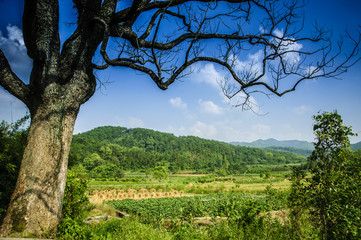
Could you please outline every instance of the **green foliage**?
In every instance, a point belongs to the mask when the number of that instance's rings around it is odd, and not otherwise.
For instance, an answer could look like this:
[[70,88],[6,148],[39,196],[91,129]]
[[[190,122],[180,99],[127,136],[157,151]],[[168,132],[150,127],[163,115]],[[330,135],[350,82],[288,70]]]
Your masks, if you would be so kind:
[[[158,227],[167,229],[174,239],[262,239],[318,239],[313,233],[310,225],[304,231],[303,238],[299,238],[292,230],[291,226],[286,222],[282,224],[276,219],[270,218],[265,212],[274,209],[281,209],[285,206],[286,200],[285,193],[269,188],[266,197],[259,197],[253,198],[243,194],[210,194],[202,196],[192,197],[151,199],[143,200],[132,200],[112,201],[108,203],[116,208],[116,209],[130,213],[138,217],[141,222]],[[202,221],[197,223],[197,219],[202,219],[202,217],[211,217],[213,220],[208,220],[202,224]],[[221,221],[219,217],[224,217]],[[304,222],[302,227],[306,226]]]
[[0,122],[0,220],[2,219],[2,215],[5,214],[8,205],[10,201],[10,197],[15,187],[16,182],[27,138],[27,134],[28,130],[20,129],[26,122],[29,118],[29,116],[25,116],[13,124],[9,124],[4,121]]
[[309,208],[316,224],[320,227],[322,239],[360,239],[361,235],[361,162],[360,156],[351,151],[348,136],[354,135],[350,127],[344,126],[340,115],[335,112],[331,113],[325,112],[325,113],[315,116],[314,133],[316,137],[315,149],[310,156],[310,165],[308,171],[311,177],[304,180],[306,174],[300,170],[295,170],[293,174],[293,181],[290,202],[293,209],[293,215],[296,221],[301,217],[300,211],[304,209]]
[[[69,232],[64,235],[60,236],[56,239],[83,240],[81,239],[92,240],[124,240],[122,239],[132,240],[145,239],[145,240],[172,239],[170,235],[165,230],[161,230],[154,227],[150,225],[146,225],[142,223],[138,220],[133,218],[125,218],[123,219],[116,219],[108,221],[103,221],[99,223],[94,225],[80,224],[78,222],[68,219],[62,224],[66,224]],[[69,233],[71,230],[71,234]]]
[[278,190],[274,188],[272,188],[272,185],[268,185],[266,188],[266,197],[267,209],[272,210],[279,210],[286,209],[288,204],[288,202],[289,192],[284,190]]
[[70,171],[68,171],[67,182],[64,196],[62,214],[62,219],[58,227],[58,239],[88,239],[85,232],[83,220],[85,211],[89,208],[89,201],[86,195],[87,183],[85,179],[81,179],[75,178],[73,173]]
[[[119,127],[111,127],[99,127],[88,132],[76,135],[73,138],[69,159],[69,163],[70,169],[80,164],[84,166],[89,177],[96,178],[101,178],[103,171],[97,168],[99,166],[112,164],[115,169],[132,171],[143,169],[150,169],[160,166],[168,166],[169,171],[174,172],[181,170],[194,170],[198,172],[213,172],[221,176],[243,173],[247,171],[247,166],[259,164],[265,165],[276,164],[300,163],[305,161],[305,157],[300,156],[288,152],[276,151],[236,146],[218,141],[208,140],[190,136],[186,137],[177,137],[172,134],[164,133],[146,129],[130,129]],[[108,174],[115,175],[112,172]]]
[[90,240],[137,240],[141,239],[148,240],[157,240],[161,239],[163,240],[172,239],[170,235],[165,231],[160,230],[148,225],[143,224],[136,219],[128,218],[118,220],[114,220],[101,223],[94,226],[88,226],[86,229],[85,236]]
[[261,211],[264,210],[265,205],[261,205],[260,203],[253,199],[247,199],[247,200],[236,198],[229,198],[225,201],[223,201],[221,207],[222,211],[220,211],[221,215],[226,216],[228,221],[232,224],[235,224],[237,228],[245,228],[248,226],[255,224],[259,220],[263,219],[258,217]]
[[155,167],[150,170],[153,177],[155,179],[160,180],[158,181],[164,180],[168,178],[168,168],[165,166],[157,166]]
[[89,201],[86,195],[87,185],[87,181],[83,178],[79,179],[74,177],[74,174],[70,171],[68,171],[66,187],[63,202],[63,218],[69,217],[73,219],[82,219],[84,211],[88,208]]
[[132,213],[150,221],[158,220],[157,221],[162,219],[178,217],[182,219],[188,219],[191,217],[198,217],[209,216],[213,217],[222,216],[232,216],[236,217],[233,211],[237,209],[241,212],[241,208],[248,204],[260,206],[266,206],[263,198],[255,200],[251,200],[242,194],[222,193],[220,194],[210,194],[203,196],[175,198],[162,198],[154,199],[134,200],[130,199],[119,201],[110,201],[109,204],[118,210]]
[[268,150],[272,150],[285,151],[297,154],[298,155],[306,157],[310,156],[312,152],[312,150],[306,149],[297,148],[291,147],[273,146],[271,147],[267,147],[263,149]]
[[302,236],[301,228],[302,222],[301,218],[302,218],[304,211],[304,209],[307,209],[307,203],[306,205],[307,196],[305,195],[305,191],[306,187],[304,179],[306,175],[306,171],[305,171],[298,167],[294,167],[292,173],[291,177],[290,179],[292,183],[288,200],[290,201],[288,203],[291,211],[290,212],[291,223],[293,224],[293,228],[296,233],[301,236]]

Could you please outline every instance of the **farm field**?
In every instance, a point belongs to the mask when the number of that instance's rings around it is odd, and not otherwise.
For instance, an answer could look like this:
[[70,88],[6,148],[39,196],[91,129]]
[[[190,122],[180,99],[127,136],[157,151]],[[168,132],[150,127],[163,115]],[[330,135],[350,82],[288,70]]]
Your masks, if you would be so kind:
[[[129,217],[114,221],[118,223],[107,222],[102,224],[127,224],[128,218],[144,226],[163,234],[160,239],[249,239],[250,235],[258,236],[254,239],[277,239],[270,236],[272,231],[281,231],[274,236],[280,237],[287,233],[282,224],[287,220],[285,213],[287,209],[287,199],[290,182],[288,178],[289,172],[277,172],[267,176],[260,174],[246,174],[235,176],[220,177],[210,174],[196,174],[184,173],[170,174],[168,178],[158,182],[147,178],[140,173],[127,173],[123,179],[109,179],[102,181],[89,180],[88,191],[90,199],[93,192],[101,192],[114,193],[114,196],[121,193],[134,193],[133,197],[120,200],[109,199],[102,202],[95,202],[91,200],[96,207],[90,215],[99,214],[105,207],[107,214],[115,216],[120,212]],[[176,191],[178,196],[144,197],[145,192],[150,193],[155,191],[165,194]],[[242,228],[247,225],[247,229]]]
[[158,181],[148,178],[143,174],[126,174],[123,179],[115,179],[93,180],[89,180],[89,192],[96,190],[113,190],[111,189],[127,191],[129,189],[139,190],[142,189],[146,189],[149,191],[152,189],[161,190],[165,192],[172,190],[183,191],[185,195],[190,194],[226,193],[229,192],[252,193],[261,193],[265,191],[267,187],[271,185],[273,189],[282,189],[287,190],[290,186],[290,182],[288,178],[291,172],[287,171],[275,172],[267,176],[260,174],[246,174],[222,177],[211,174],[198,174],[184,173],[170,174],[168,178],[160,181]]

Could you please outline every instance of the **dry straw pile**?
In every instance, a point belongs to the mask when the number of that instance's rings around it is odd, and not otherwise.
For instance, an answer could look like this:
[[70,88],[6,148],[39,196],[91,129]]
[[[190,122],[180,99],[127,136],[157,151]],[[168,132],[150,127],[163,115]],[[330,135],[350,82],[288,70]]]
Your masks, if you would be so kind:
[[163,193],[162,189],[157,190],[155,189],[150,189],[149,193],[147,189],[140,189],[137,193],[137,191],[133,189],[129,189],[126,191],[122,190],[118,190],[112,189],[114,190],[109,190],[99,191],[95,190],[89,198],[92,202],[102,203],[103,201],[120,200],[129,199],[133,199],[137,200],[151,198],[177,197],[182,197],[184,196],[184,192],[171,189],[171,191],[169,192],[165,192]]

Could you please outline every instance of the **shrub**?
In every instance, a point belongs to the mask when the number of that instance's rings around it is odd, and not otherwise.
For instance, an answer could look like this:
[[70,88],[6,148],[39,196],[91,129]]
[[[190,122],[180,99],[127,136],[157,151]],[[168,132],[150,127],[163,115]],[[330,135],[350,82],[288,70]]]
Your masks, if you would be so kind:
[[86,179],[81,179],[75,178],[73,173],[70,171],[68,171],[67,181],[66,186],[63,203],[62,219],[58,227],[58,239],[88,239],[84,226],[83,220],[85,211],[89,208],[89,201],[86,195],[87,183]]
[[125,239],[130,240],[136,240],[140,239],[145,240],[156,240],[160,239],[164,240],[171,239],[171,236],[166,232],[159,229],[153,228],[152,226],[143,224],[139,222],[139,220],[131,218],[126,218],[117,220],[106,221],[91,227],[86,228],[84,234],[88,239],[95,240],[101,239],[102,240],[121,240]]
[[6,212],[10,199],[15,187],[20,166],[26,142],[28,130],[21,129],[29,118],[28,115],[13,123],[15,124],[9,124],[4,121],[0,122],[0,223],[3,216]]

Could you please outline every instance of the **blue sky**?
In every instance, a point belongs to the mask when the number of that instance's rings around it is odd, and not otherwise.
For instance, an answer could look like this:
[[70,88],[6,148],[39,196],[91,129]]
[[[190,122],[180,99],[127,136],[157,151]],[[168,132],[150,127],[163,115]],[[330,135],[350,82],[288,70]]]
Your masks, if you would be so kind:
[[[261,95],[256,95],[255,100],[259,106],[255,110],[258,114],[232,107],[225,99],[217,82],[223,75],[213,64],[207,63],[198,65],[194,73],[181,81],[177,81],[165,91],[160,90],[149,78],[134,71],[122,68],[112,68],[102,71],[96,71],[97,77],[106,84],[98,89],[92,98],[82,106],[74,129],[75,133],[87,131],[98,126],[108,125],[130,127],[140,127],[173,133],[177,135],[191,135],[228,142],[233,141],[253,141],[259,139],[275,138],[279,140],[286,140],[293,139],[313,141],[312,124],[312,116],[321,111],[330,111],[337,110],[344,120],[345,124],[353,127],[354,132],[361,133],[361,61],[338,79],[322,79],[306,81],[301,84],[296,91],[282,97],[272,96],[268,99]],[[18,0],[1,0],[0,5],[0,47],[6,54],[14,71],[26,82],[31,68],[31,62],[26,55],[26,50],[22,42],[21,27],[22,1]],[[322,25],[333,28],[335,35],[341,34],[344,30],[355,31],[357,25],[361,25],[361,0],[316,0],[310,2],[305,9],[306,19],[306,28],[312,28],[310,23],[315,20]],[[27,111],[23,104],[0,87],[0,120],[10,121],[22,117]],[[60,33],[63,40],[71,34],[71,26],[62,24],[66,21],[71,23],[72,12],[61,8]],[[361,136],[351,138],[351,142],[361,141]],[[59,3],[68,3],[68,0],[63,0]]]

